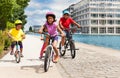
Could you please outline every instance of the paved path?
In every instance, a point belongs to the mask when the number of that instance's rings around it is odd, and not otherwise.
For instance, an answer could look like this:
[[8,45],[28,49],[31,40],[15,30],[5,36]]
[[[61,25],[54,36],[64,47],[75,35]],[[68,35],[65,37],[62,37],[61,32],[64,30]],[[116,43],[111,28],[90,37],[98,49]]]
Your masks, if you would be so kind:
[[76,43],[76,46],[81,50],[77,51],[76,59],[75,57],[75,59],[71,59],[70,52],[67,52],[67,53],[64,57],[60,59],[59,64],[58,62],[57,66],[59,69],[63,77],[64,78],[120,78],[120,50],[115,50],[107,48],[94,46],[93,45],[89,45],[81,43]]
[[57,69],[56,65],[52,63],[48,72],[45,73],[43,67],[43,60],[39,60],[38,57],[39,57],[39,53],[42,43],[43,42],[39,40],[39,39],[29,35],[28,34],[26,38],[23,42],[24,48],[23,55],[24,53],[24,58],[22,58],[20,63],[19,64],[15,62],[15,59],[13,55],[12,57],[9,53],[3,57],[0,61],[0,78],[62,78]]

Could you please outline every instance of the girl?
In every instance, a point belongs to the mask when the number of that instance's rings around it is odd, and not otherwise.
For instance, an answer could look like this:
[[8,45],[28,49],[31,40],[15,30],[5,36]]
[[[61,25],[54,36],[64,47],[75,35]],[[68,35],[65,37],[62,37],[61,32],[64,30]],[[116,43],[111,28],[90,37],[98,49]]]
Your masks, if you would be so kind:
[[[52,61],[57,62],[59,58],[58,48],[57,50],[58,37],[58,33],[57,30],[60,32],[62,37],[64,36],[64,33],[63,32],[55,22],[56,20],[55,21],[56,17],[55,14],[51,12],[48,12],[46,15],[46,20],[47,20],[45,24],[43,24],[45,25],[41,27],[39,31],[39,33],[42,33],[45,26],[47,29],[48,33],[52,36],[54,40],[53,43],[53,47],[56,54],[54,57],[54,60]],[[49,40],[49,36],[46,36],[46,47],[48,44]]]

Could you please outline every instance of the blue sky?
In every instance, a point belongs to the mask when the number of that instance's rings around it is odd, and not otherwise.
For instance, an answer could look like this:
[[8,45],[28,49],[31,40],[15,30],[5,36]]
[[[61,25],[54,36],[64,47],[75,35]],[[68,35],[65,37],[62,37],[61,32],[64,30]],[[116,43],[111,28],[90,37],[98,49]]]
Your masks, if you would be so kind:
[[59,20],[59,19],[62,15],[62,10],[67,9],[65,8],[69,7],[69,5],[79,2],[81,0],[31,0],[29,3],[28,7],[25,9],[25,13],[27,16],[27,24],[25,26],[25,30],[28,30],[29,28],[29,26],[38,25],[43,25],[46,20],[45,17],[46,12],[51,11],[55,13],[57,17],[57,20]]

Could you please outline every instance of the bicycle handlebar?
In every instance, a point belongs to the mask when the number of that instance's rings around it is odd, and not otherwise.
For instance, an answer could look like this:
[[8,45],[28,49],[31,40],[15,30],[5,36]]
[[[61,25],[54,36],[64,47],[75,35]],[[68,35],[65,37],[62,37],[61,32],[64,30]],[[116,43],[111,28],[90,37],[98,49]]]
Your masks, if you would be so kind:
[[[48,33],[42,32],[42,34],[47,35],[51,37],[53,36]],[[59,33],[57,36],[61,36]]]

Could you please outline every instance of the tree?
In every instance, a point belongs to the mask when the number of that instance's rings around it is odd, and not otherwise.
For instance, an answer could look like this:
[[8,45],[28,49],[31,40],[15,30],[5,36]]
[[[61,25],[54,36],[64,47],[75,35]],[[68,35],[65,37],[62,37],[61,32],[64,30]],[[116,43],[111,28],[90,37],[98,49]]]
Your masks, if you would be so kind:
[[13,3],[14,5],[14,0],[0,0],[0,29],[4,30],[6,28],[6,24],[8,20],[9,16],[10,17],[12,11]]
[[31,25],[29,28],[29,32],[32,32],[33,31]]
[[6,30],[4,29],[8,26],[6,25],[8,21],[9,22],[14,23],[15,20],[20,19],[23,23],[24,26],[27,21],[26,20],[27,17],[24,13],[24,9],[28,6],[28,2],[31,0],[0,0],[0,30]]

